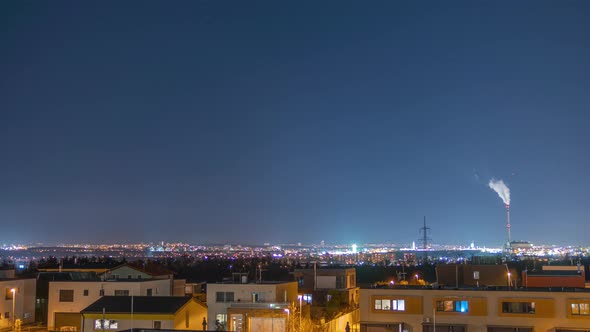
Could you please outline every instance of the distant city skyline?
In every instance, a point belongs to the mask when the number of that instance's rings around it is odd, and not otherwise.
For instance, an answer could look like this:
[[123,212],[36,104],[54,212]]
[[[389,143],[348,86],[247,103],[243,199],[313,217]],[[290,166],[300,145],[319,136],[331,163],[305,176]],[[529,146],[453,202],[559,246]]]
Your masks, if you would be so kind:
[[0,2],[0,38],[3,42],[0,63],[0,209],[1,243],[78,243],[174,241],[193,243],[330,243],[413,242],[420,238],[419,230],[426,215],[433,243],[477,243],[501,246],[506,240],[506,211],[503,202],[489,186],[490,179],[502,180],[510,189],[511,238],[535,243],[580,245],[589,243],[590,133],[590,2],[556,3],[523,0],[516,3],[466,1],[413,3],[272,2],[232,3],[201,1],[171,5],[167,3],[48,3]]

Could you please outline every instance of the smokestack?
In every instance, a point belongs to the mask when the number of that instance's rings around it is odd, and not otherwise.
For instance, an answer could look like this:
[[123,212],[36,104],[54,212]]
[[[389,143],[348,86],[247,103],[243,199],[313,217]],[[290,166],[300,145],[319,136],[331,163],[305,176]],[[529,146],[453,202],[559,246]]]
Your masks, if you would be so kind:
[[510,230],[511,232],[510,217],[510,204],[506,204],[505,207],[506,207],[507,215],[507,225],[506,223],[508,244],[509,246],[511,241],[511,237]]
[[507,230],[508,245],[509,247],[511,239],[510,232],[510,190],[505,183],[501,180],[497,180],[492,178],[489,182],[488,185],[491,189],[495,191],[502,200],[505,205],[507,213],[507,222],[506,226]]

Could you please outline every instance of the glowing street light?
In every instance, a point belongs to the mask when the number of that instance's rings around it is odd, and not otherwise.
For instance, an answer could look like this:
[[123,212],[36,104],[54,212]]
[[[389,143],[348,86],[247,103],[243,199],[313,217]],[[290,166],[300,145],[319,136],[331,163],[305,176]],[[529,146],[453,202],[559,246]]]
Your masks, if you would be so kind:
[[12,328],[14,331],[15,323],[15,296],[16,290],[17,289],[13,288],[10,290],[12,294]]
[[303,330],[302,329],[302,301],[303,297],[302,295],[298,295],[299,302],[300,306],[299,315],[299,331]]
[[288,325],[289,327],[290,315],[290,311],[287,307],[286,309],[285,307],[284,312],[286,312],[288,316],[287,317],[287,322],[286,326],[287,330],[289,330]]
[[509,272],[508,271],[507,276],[508,290],[510,290],[511,284],[511,273]]

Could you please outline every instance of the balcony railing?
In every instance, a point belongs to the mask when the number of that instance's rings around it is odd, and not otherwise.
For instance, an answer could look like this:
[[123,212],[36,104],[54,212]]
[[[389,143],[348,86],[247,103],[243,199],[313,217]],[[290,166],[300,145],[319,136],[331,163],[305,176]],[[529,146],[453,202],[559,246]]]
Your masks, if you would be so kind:
[[255,309],[281,309],[288,308],[290,304],[289,302],[231,302],[229,307],[232,308]]

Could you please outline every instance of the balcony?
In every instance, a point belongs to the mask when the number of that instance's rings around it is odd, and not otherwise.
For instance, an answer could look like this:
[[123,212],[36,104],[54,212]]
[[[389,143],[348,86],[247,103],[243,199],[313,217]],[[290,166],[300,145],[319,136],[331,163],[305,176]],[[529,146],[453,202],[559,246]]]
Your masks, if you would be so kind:
[[288,302],[231,302],[229,306],[229,308],[252,309],[280,309],[289,308],[290,303]]

